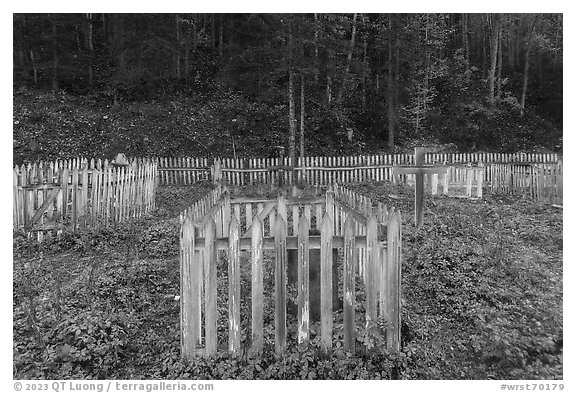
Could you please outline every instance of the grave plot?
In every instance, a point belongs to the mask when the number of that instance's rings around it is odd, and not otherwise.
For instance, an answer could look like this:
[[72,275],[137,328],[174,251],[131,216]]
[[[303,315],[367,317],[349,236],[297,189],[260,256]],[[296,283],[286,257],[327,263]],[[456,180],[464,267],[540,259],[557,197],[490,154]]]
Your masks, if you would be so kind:
[[425,165],[425,158],[426,148],[416,147],[414,155],[415,166],[405,165],[398,165],[393,167],[394,182],[399,183],[405,182],[410,185],[415,185],[417,194],[421,193],[425,190],[433,195],[441,194],[452,197],[471,198],[482,198],[482,192],[485,168],[481,162],[476,165],[468,164],[461,164]]
[[[295,334],[299,343],[310,340],[312,319],[319,319],[319,334],[324,350],[329,351],[333,345],[338,286],[342,287],[344,348],[354,353],[356,343],[358,319],[369,332],[383,326],[388,350],[400,350],[400,332],[401,220],[400,213],[381,205],[373,206],[370,200],[337,185],[334,190],[329,189],[324,195],[287,197],[281,193],[275,198],[231,198],[229,193],[218,187],[180,215],[181,227],[180,257],[181,275],[181,349],[184,359],[198,355],[211,355],[224,348],[233,354],[245,349],[260,351],[263,347],[266,328],[264,319],[265,305],[273,303],[274,346],[277,355],[286,350],[289,326],[287,322],[287,283],[293,282],[297,288],[297,321]],[[221,304],[217,296],[217,277],[224,273],[217,257],[222,253],[227,256],[228,304]],[[265,268],[264,253],[272,255],[274,290],[264,292],[263,279]],[[241,285],[250,285],[250,323],[240,320],[240,305],[246,306],[247,299],[241,297]],[[363,283],[365,294],[364,315],[357,319],[356,281]],[[227,305],[227,340],[218,336],[218,311]],[[249,277],[241,277],[242,251],[249,252],[250,269],[243,269]],[[240,324],[250,326],[250,340],[242,343],[240,331]],[[339,268],[343,274],[338,277]]]

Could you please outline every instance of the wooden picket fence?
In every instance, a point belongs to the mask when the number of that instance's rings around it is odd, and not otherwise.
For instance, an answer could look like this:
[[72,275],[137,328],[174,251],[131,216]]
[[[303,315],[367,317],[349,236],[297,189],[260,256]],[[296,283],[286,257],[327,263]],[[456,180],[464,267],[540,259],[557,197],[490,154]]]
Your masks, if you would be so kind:
[[201,158],[183,157],[161,157],[156,159],[158,163],[158,169],[159,183],[162,185],[190,185],[202,180],[211,180],[211,168],[215,159],[205,157]]
[[18,231],[22,230],[29,234],[38,233],[38,240],[42,240],[44,232],[58,231],[67,227],[75,229],[80,226],[92,226],[110,222],[119,222],[131,218],[139,217],[148,212],[155,206],[155,197],[157,178],[157,162],[146,159],[136,159],[124,166],[114,166],[107,161],[81,159],[59,160],[54,162],[29,164],[13,168],[13,229]]
[[[289,165],[289,158],[200,158],[182,157],[172,158],[166,157],[158,158],[160,183],[168,185],[183,185],[192,184],[198,181],[211,179],[211,170],[217,160],[220,164],[223,179],[229,184],[244,185],[260,183],[278,183],[280,177],[287,183],[298,181],[305,181],[309,184],[326,185],[336,182],[341,184],[371,180],[380,181],[393,181],[392,165],[414,165],[414,156],[410,154],[382,154],[378,155],[344,156],[340,157],[298,157],[294,169],[295,173],[270,169]],[[553,163],[558,161],[558,155],[554,153],[546,154],[517,153],[513,154],[495,153],[426,153],[424,164],[451,164],[506,163]],[[490,172],[485,170],[484,182],[491,182]]]
[[[446,174],[428,174],[424,176],[424,180],[425,190],[432,195],[446,195],[451,197],[472,198],[482,198],[483,194],[485,166],[481,163],[477,166],[458,164],[452,164],[448,166]],[[397,175],[394,181],[408,184],[413,186],[415,181],[414,175]]]
[[530,199],[548,201],[555,204],[563,204],[563,164],[561,159],[558,162],[545,164],[491,164],[488,168],[491,174],[492,181],[491,188],[494,193],[517,195]]
[[[332,299],[333,249],[343,249],[343,304],[344,348],[354,352],[356,335],[355,320],[355,280],[362,257],[366,292],[366,327],[375,330],[378,318],[385,319],[387,347],[391,350],[400,350],[401,217],[399,212],[381,205],[374,206],[369,199],[337,186],[334,191],[330,190],[323,196],[305,197],[286,197],[281,195],[276,199],[241,198],[231,199],[229,194],[217,188],[181,214],[180,260],[181,264],[181,339],[182,357],[189,358],[196,355],[213,355],[218,349],[217,251],[222,250],[227,253],[228,267],[228,352],[237,353],[241,350],[240,331],[240,294],[240,251],[249,251],[251,268],[251,347],[245,349],[261,351],[264,343],[264,325],[263,256],[266,251],[273,252],[275,265],[274,304],[274,340],[276,353],[282,353],[287,345],[286,304],[287,250],[298,250],[298,316],[297,335],[299,343],[310,339],[309,318],[310,303],[308,282],[310,249],[320,249],[320,334],[323,347],[328,351],[333,347],[333,308]],[[309,235],[314,227],[321,235]]]

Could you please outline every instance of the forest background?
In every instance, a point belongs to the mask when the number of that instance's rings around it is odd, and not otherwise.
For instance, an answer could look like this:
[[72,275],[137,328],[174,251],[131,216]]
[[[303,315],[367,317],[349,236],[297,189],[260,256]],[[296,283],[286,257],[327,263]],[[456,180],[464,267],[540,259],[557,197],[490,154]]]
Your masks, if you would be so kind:
[[449,13],[375,14],[13,14],[13,162],[81,156],[110,158],[120,151],[130,156],[276,156],[276,146],[285,146],[289,155],[337,155],[407,150],[418,143],[456,151],[562,151],[563,14],[453,14]]

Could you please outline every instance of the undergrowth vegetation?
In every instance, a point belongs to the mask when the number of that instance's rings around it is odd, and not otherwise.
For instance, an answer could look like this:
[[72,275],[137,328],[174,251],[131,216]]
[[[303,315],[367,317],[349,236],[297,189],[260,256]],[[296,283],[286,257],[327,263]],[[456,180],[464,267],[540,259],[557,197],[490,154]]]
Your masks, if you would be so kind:
[[[289,347],[284,356],[276,357],[273,350],[273,260],[265,258],[265,349],[260,356],[247,351],[236,357],[227,356],[227,281],[225,257],[220,259],[218,284],[219,344],[223,348],[217,356],[184,363],[180,357],[179,306],[179,265],[178,261],[179,223],[178,213],[207,192],[209,185],[202,184],[191,187],[160,187],[155,214],[142,220],[105,228],[64,233],[39,245],[18,235],[14,235],[13,357],[15,379],[84,379],[187,378],[210,379],[561,379],[563,346],[562,281],[562,211],[543,204],[491,195],[480,201],[428,197],[423,227],[417,231],[413,225],[413,190],[380,182],[353,186],[355,190],[401,210],[403,219],[402,313],[402,350],[398,353],[387,353],[382,335],[368,336],[362,327],[364,290],[358,282],[358,352],[353,356],[340,349],[342,339],[341,312],[335,314],[334,352],[326,357],[320,350],[316,324],[312,324],[312,339],[308,345],[295,345],[296,317],[288,317]],[[250,293],[248,268],[244,263],[242,273],[242,348],[249,347]],[[290,287],[289,302],[295,302],[295,289]]]

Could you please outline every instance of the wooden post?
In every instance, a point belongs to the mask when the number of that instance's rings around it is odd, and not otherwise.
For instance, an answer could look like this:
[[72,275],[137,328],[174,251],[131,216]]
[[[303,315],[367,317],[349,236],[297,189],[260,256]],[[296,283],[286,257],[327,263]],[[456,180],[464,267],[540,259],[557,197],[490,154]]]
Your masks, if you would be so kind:
[[262,263],[263,259],[263,223],[257,215],[252,224],[252,240],[251,244],[252,264],[252,285],[251,289],[252,293],[252,348],[257,351],[263,350],[263,267]]
[[387,303],[388,309],[387,314],[389,318],[390,327],[387,336],[387,346],[389,350],[399,351],[400,347],[401,305],[401,217],[398,211],[390,217],[388,224],[387,241],[387,265],[388,269],[387,274]]
[[333,269],[332,262],[333,258],[332,239],[334,231],[333,222],[329,214],[328,209],[322,221],[321,230],[321,283],[321,340],[323,349],[328,352],[332,347],[332,328],[333,324],[332,320],[333,306],[332,300],[333,296],[332,279],[333,281],[332,273]]
[[310,304],[309,293],[309,257],[310,253],[309,244],[309,226],[307,220],[304,219],[300,221],[298,229],[298,342],[299,344],[309,339]]
[[467,198],[471,198],[472,194],[472,184],[473,180],[474,170],[470,165],[465,169],[466,177],[466,194]]
[[198,279],[195,267],[199,261],[195,260],[194,245],[195,241],[194,229],[192,221],[188,213],[181,215],[181,229],[180,248],[181,296],[180,300],[181,314],[181,349],[182,357],[186,359],[192,358],[195,354],[196,345],[198,333],[197,311],[199,307],[197,292]]
[[238,354],[240,347],[240,268],[239,223],[234,215],[230,221],[229,236],[229,254],[228,269],[229,291],[229,352],[233,354]]
[[216,237],[216,225],[213,219],[210,217],[204,229],[205,235],[204,261],[205,271],[205,352],[207,356],[216,354],[217,346],[217,321],[218,317],[217,304],[217,267],[215,241]]
[[61,180],[62,190],[62,197],[60,209],[61,215],[61,220],[62,220],[66,219],[67,215],[68,195],[68,187],[69,173],[68,169],[64,169],[62,172],[60,182]]
[[355,352],[355,268],[356,252],[354,232],[354,223],[351,215],[348,215],[344,225],[344,348],[351,352]]
[[[422,220],[423,216],[424,188],[424,174],[416,174],[415,185],[415,218],[416,226],[420,227]],[[420,148],[415,148],[415,167],[422,167],[424,163],[424,149]]]
[[370,330],[377,318],[377,307],[378,301],[377,297],[378,267],[380,263],[379,258],[379,253],[377,237],[378,226],[376,217],[375,215],[371,215],[368,220],[366,234],[366,245],[367,263],[365,267],[367,271],[366,280],[366,328]]
[[286,261],[287,257],[286,246],[286,226],[283,217],[280,215],[276,221],[273,232],[274,233],[276,257],[275,266],[275,351],[277,355],[281,354],[285,350],[287,337],[286,330]]
[[484,170],[484,165],[483,163],[479,163],[478,170],[477,189],[477,198],[482,198],[483,194],[483,190]]

